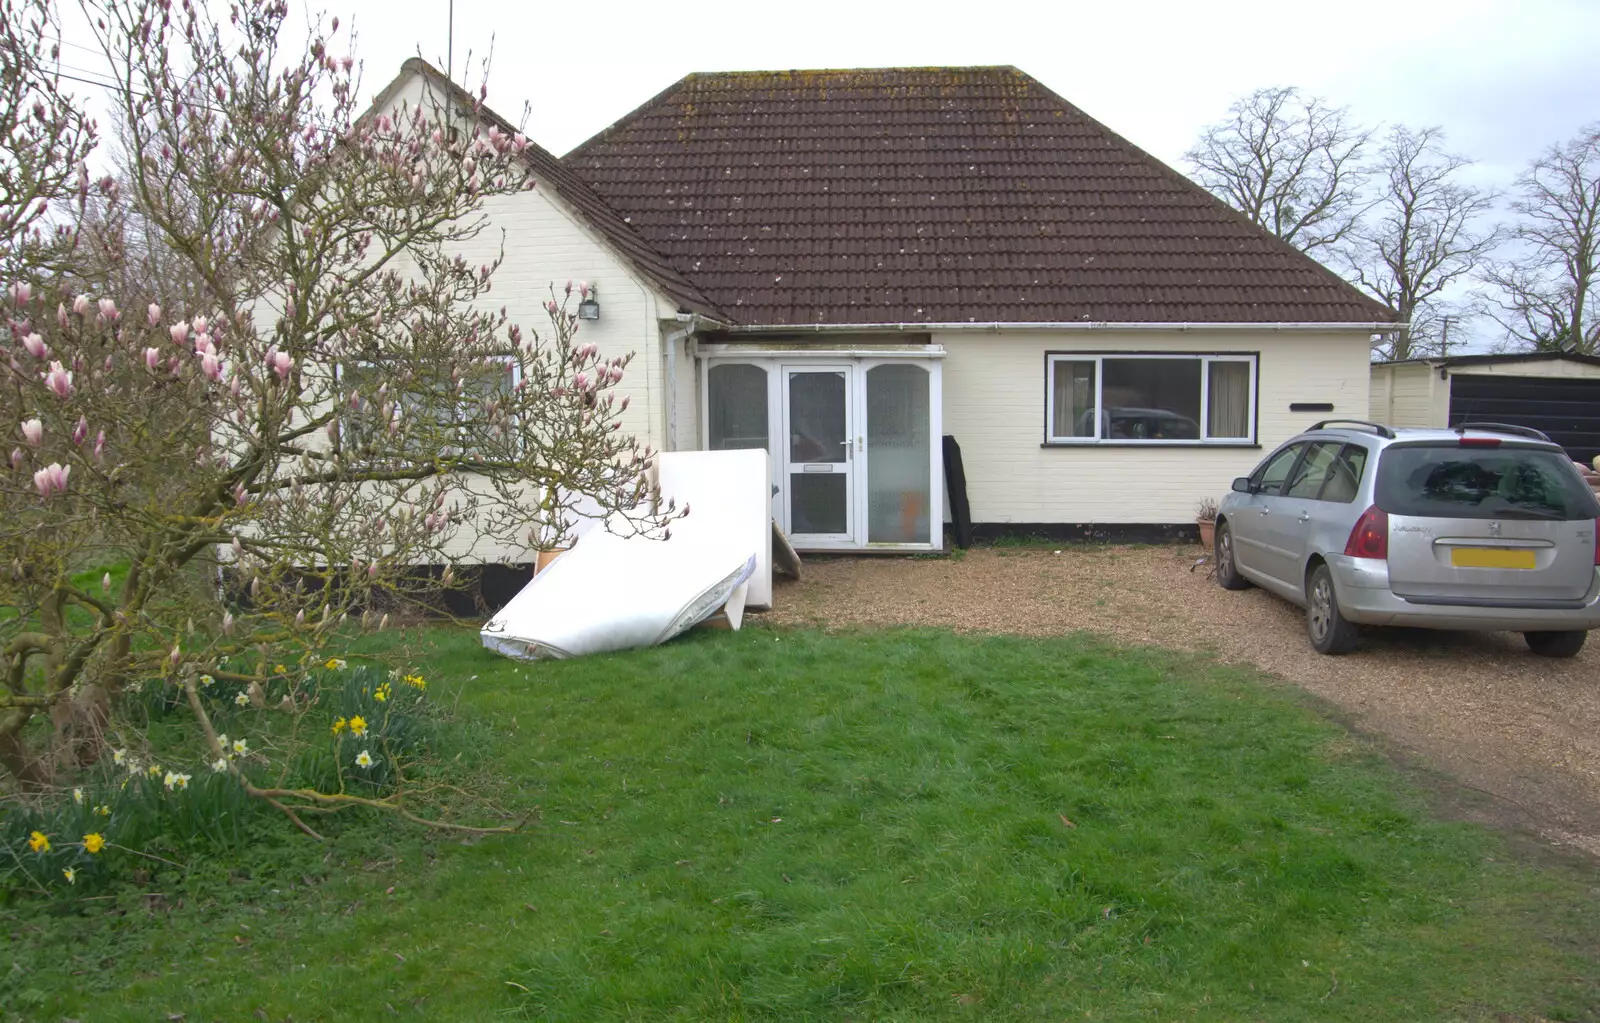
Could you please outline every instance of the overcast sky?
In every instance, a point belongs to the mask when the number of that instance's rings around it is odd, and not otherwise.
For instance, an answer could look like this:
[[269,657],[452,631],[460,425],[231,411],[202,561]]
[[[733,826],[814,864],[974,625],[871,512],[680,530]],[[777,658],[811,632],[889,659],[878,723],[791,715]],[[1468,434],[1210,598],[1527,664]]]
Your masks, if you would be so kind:
[[[1479,183],[1504,188],[1540,150],[1600,118],[1600,0],[1345,0],[1311,3],[1288,0],[1189,0],[1006,2],[815,0],[805,4],[726,0],[595,0],[566,4],[454,0],[454,54],[458,79],[470,50],[476,60],[494,47],[489,104],[514,121],[529,103],[528,134],[557,155],[565,152],[691,71],[1013,64],[1142,147],[1175,166],[1202,126],[1221,117],[1234,98],[1264,85],[1296,85],[1350,109],[1361,122],[1444,126],[1452,147],[1480,162],[1471,175]],[[312,0],[309,6],[354,22],[366,94],[378,92],[412,54],[445,64],[449,0]],[[74,47],[65,56],[95,67],[94,56]]]

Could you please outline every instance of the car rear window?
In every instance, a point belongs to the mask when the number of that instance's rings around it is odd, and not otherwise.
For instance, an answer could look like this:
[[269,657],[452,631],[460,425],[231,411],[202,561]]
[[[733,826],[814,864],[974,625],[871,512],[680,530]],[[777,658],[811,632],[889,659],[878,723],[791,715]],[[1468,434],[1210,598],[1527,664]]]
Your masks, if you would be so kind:
[[1514,518],[1570,520],[1600,517],[1600,503],[1574,470],[1564,452],[1514,446],[1466,447],[1446,443],[1434,445],[1394,445],[1381,455],[1376,482],[1377,507],[1394,515],[1478,519]]

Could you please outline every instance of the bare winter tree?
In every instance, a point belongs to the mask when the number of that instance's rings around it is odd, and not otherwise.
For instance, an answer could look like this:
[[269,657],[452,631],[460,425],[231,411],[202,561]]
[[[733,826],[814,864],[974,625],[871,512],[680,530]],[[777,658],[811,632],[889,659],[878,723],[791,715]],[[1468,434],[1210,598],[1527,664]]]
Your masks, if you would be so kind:
[[1521,251],[1515,257],[1492,265],[1482,277],[1492,290],[1497,320],[1517,343],[1541,350],[1570,350],[1594,355],[1600,348],[1600,316],[1594,306],[1600,297],[1600,121],[1586,126],[1572,140],[1552,146],[1517,179],[1513,209],[1520,219],[1513,232]]
[[1444,132],[1435,126],[1416,131],[1395,125],[1382,141],[1373,169],[1378,187],[1375,204],[1352,232],[1345,256],[1356,282],[1396,311],[1410,328],[1388,336],[1375,353],[1383,358],[1402,359],[1441,354],[1444,318],[1437,306],[1438,295],[1479,268],[1502,236],[1496,228],[1482,226],[1483,215],[1493,207],[1495,195],[1459,182],[1458,173],[1472,161],[1444,149]]
[[1337,245],[1350,234],[1363,209],[1362,188],[1366,175],[1361,161],[1372,131],[1351,122],[1345,108],[1330,107],[1322,98],[1304,96],[1296,87],[1263,88],[1233,103],[1227,118],[1206,128],[1186,156],[1198,183],[1269,231],[1308,254],[1316,255]]

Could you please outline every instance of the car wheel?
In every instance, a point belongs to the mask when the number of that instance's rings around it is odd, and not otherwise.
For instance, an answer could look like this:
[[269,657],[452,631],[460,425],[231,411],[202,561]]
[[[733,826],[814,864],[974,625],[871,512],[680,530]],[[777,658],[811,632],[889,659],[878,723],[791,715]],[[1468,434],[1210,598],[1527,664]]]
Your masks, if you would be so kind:
[[1331,570],[1324,564],[1318,566],[1311,574],[1307,589],[1307,629],[1311,644],[1317,652],[1328,655],[1337,655],[1349,652],[1356,646],[1359,634],[1357,625],[1345,619],[1339,607]]
[[1240,574],[1236,565],[1233,541],[1230,527],[1225,520],[1217,525],[1214,542],[1215,576],[1216,580],[1221,587],[1228,590],[1240,590],[1248,588],[1251,584]]
[[1569,658],[1575,656],[1584,647],[1588,632],[1580,630],[1571,631],[1541,631],[1524,633],[1525,641],[1532,652],[1538,655],[1555,658]]

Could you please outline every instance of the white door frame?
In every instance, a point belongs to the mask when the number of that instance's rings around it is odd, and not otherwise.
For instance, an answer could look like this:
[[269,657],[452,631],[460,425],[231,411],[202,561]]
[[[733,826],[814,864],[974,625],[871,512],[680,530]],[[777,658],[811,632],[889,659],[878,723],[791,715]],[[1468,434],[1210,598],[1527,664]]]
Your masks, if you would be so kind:
[[[800,550],[885,550],[930,551],[943,549],[945,490],[942,451],[942,349],[937,346],[895,346],[877,350],[862,347],[845,350],[769,348],[753,345],[701,346],[699,383],[702,444],[710,441],[709,372],[712,365],[742,364],[759,366],[767,372],[769,449],[773,476],[773,516]],[[909,361],[928,372],[930,433],[929,455],[930,543],[869,543],[869,472],[867,394],[867,373],[876,366]],[[846,536],[795,536],[791,533],[788,500],[789,451],[787,385],[789,371],[847,369],[847,426],[854,441],[849,468],[850,535]]]

